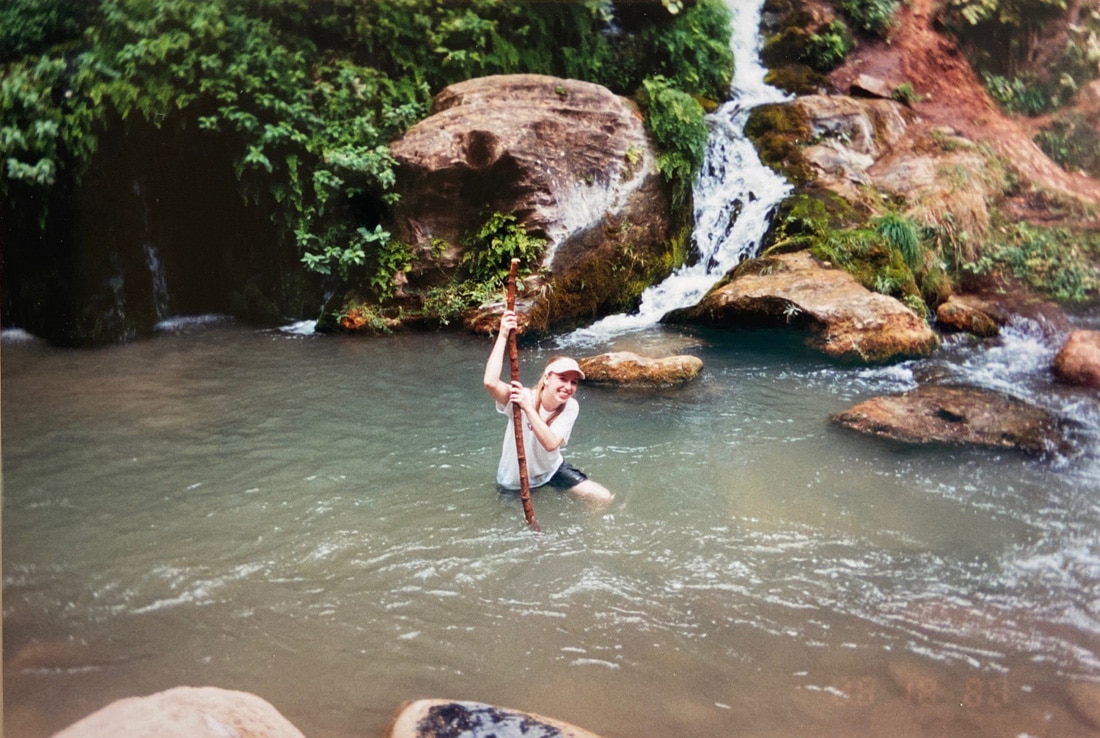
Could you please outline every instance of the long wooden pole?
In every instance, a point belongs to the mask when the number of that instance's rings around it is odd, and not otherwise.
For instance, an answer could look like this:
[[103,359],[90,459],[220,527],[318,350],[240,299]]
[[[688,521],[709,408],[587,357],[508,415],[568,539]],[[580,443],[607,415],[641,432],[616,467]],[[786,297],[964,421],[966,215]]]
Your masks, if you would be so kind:
[[[522,429],[522,409],[513,402],[513,419],[521,489],[521,499],[527,524],[533,531],[542,531],[535,518],[531,500],[525,450]],[[511,377],[513,383],[520,380],[517,340],[518,324],[517,328],[510,333],[508,343]],[[516,279],[519,259],[512,259],[507,283],[506,302],[509,311],[515,310],[516,288]]]

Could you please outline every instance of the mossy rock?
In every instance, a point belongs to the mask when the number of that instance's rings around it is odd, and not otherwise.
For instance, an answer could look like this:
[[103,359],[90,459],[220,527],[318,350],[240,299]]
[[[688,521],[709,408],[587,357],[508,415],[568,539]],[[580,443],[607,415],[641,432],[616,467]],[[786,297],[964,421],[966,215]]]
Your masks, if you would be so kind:
[[793,27],[786,27],[780,33],[767,37],[761,50],[761,60],[767,67],[778,67],[790,64],[798,63],[805,59],[811,43],[811,34],[803,28]]
[[774,68],[768,71],[765,77],[765,82],[788,93],[796,95],[827,94],[835,91],[835,87],[828,77],[816,71],[803,63],[789,64]]
[[865,229],[852,229],[819,240],[809,251],[821,261],[844,269],[866,288],[898,299],[923,317],[927,317],[927,310],[914,276],[899,252],[885,245],[880,236],[873,231]]
[[865,216],[857,211],[853,205],[833,191],[812,186],[803,188],[783,200],[779,205],[771,228],[763,242],[762,255],[773,255],[812,248],[826,234],[864,222]]
[[811,181],[813,177],[812,169],[803,155],[802,148],[812,140],[813,136],[809,121],[802,109],[788,103],[773,103],[761,105],[753,109],[745,125],[745,133],[755,144],[762,162],[785,176],[789,181],[797,185]]
[[[563,273],[552,276],[541,296],[533,301],[531,331],[544,334],[557,329],[571,327],[602,315],[630,311],[636,307],[644,290],[666,278],[687,260],[691,241],[691,226],[685,223],[670,235],[662,249],[638,250],[630,248],[630,231],[637,228],[644,231],[644,225],[619,224],[615,233],[591,233],[587,239],[588,247],[582,250],[578,263]],[[628,244],[625,248],[614,244]]]

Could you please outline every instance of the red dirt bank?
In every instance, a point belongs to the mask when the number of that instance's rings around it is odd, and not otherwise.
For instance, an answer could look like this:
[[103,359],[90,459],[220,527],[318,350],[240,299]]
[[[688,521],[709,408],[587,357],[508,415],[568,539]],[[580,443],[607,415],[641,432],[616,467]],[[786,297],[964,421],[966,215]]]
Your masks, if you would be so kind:
[[[986,143],[1016,168],[1026,190],[1043,191],[1074,199],[1089,205],[1100,205],[1100,181],[1079,173],[1069,173],[1050,160],[1032,140],[1042,121],[1008,115],[1001,111],[985,91],[978,77],[953,39],[938,32],[933,26],[938,0],[911,0],[899,5],[897,25],[887,42],[862,40],[843,65],[829,76],[840,91],[847,91],[858,76],[864,74],[881,79],[893,87],[908,82],[921,100],[912,105],[927,127],[951,127],[970,140]],[[1026,192],[1011,207],[1020,217],[1050,224],[1050,212]]]

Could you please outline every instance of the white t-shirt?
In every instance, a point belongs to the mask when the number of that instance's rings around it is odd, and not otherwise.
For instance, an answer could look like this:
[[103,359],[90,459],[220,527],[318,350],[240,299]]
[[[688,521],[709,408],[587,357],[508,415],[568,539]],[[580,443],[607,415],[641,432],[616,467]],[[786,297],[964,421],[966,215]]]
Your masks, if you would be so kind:
[[[573,398],[569,398],[563,410],[550,424],[550,428],[563,439],[561,446],[553,452],[547,451],[538,440],[525,415],[521,410],[522,432],[529,483],[530,487],[537,487],[546,483],[557,471],[563,462],[561,451],[568,441],[573,426],[579,414],[579,403]],[[497,483],[508,489],[521,489],[511,401],[505,405],[495,403],[497,411],[509,416],[502,447],[502,452],[497,472]],[[540,416],[545,420],[554,413],[539,407]],[[535,404],[534,389],[524,388]]]

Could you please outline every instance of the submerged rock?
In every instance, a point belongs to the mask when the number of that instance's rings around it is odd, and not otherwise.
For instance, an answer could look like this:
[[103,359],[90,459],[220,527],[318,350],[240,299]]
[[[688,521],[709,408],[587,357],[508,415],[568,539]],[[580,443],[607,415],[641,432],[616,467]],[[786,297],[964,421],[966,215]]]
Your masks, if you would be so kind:
[[127,698],[116,701],[56,734],[52,738],[124,738],[128,736],[157,736],[161,738],[224,738],[231,736],[242,738],[304,738],[303,734],[269,703],[253,694],[210,687],[178,687],[148,696]]
[[644,357],[632,352],[620,351],[580,359],[579,364],[586,377],[587,382],[625,386],[661,387],[685,384],[695,378],[703,368],[703,361],[696,356],[683,355],[660,358]]
[[596,734],[564,722],[530,713],[475,702],[423,699],[405,703],[401,706],[386,734],[386,738],[598,738]]
[[925,386],[909,392],[871,398],[831,417],[831,421],[859,432],[909,444],[922,445],[942,444],[1013,450],[1039,454],[1063,449],[1066,444],[1062,422],[1046,410],[998,392],[972,387]]
[[836,359],[872,363],[929,355],[938,345],[938,338],[924,320],[898,300],[866,289],[845,271],[824,265],[805,251],[757,259],[743,264],[732,272],[730,277],[711,290],[696,307],[674,312],[665,318],[671,322],[694,323],[726,328],[753,327],[785,327],[809,329],[806,345]]
[[1100,331],[1086,330],[1073,331],[1055,359],[1053,367],[1055,375],[1066,383],[1092,387],[1100,387]]

